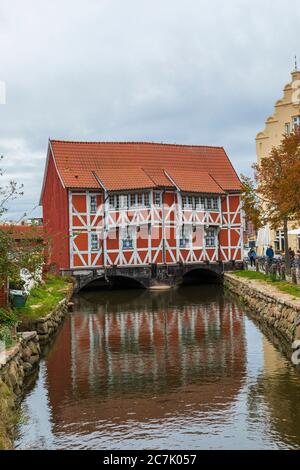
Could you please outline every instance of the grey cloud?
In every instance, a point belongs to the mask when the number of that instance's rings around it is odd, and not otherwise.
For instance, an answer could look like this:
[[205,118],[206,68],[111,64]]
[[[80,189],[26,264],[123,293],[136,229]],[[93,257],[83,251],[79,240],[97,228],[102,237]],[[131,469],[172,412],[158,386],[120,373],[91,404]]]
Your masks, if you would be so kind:
[[6,155],[7,177],[13,177],[25,184],[25,194],[21,201],[14,201],[8,216],[15,217],[36,204],[39,198],[48,137],[67,139],[100,140],[139,140],[216,145],[224,145],[238,172],[250,173],[251,162],[255,159],[255,135],[263,127],[264,119],[273,112],[273,103],[280,97],[283,86],[288,82],[294,55],[300,48],[299,28],[300,8],[298,0],[289,0],[289,9],[284,0],[232,0],[228,1],[178,0],[64,0],[48,2],[37,0],[2,0],[0,7],[0,80],[5,80],[7,87],[7,105],[0,105],[0,152]]

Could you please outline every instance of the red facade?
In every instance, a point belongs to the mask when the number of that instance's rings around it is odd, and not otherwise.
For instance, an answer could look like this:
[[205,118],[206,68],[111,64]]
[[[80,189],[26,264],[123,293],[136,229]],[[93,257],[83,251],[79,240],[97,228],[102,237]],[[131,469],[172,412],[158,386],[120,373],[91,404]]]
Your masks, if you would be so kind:
[[68,268],[70,264],[69,247],[69,238],[68,233],[69,227],[68,190],[64,187],[60,178],[52,155],[48,155],[47,167],[47,171],[45,174],[45,183],[42,202],[43,206],[43,223],[46,231],[51,241],[50,256],[51,262],[56,264],[61,269]]
[[50,141],[42,195],[44,224],[52,238],[51,260],[61,269],[75,269],[117,266],[141,266],[151,264],[199,263],[242,260],[243,229],[240,199],[240,182],[224,150],[219,148],[138,143],[87,143]]

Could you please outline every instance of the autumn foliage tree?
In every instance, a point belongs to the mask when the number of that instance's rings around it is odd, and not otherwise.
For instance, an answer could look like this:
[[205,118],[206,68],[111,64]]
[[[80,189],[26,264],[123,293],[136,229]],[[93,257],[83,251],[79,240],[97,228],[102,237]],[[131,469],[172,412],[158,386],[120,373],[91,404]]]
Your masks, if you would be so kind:
[[284,135],[280,145],[273,148],[268,157],[264,158],[258,163],[253,166],[255,173],[255,182],[250,179],[242,176],[244,209],[247,217],[259,228],[268,223],[272,229],[283,229],[284,233],[286,271],[290,273],[290,260],[288,250],[288,231],[289,223],[296,226],[300,224],[300,127],[297,127],[290,135]]

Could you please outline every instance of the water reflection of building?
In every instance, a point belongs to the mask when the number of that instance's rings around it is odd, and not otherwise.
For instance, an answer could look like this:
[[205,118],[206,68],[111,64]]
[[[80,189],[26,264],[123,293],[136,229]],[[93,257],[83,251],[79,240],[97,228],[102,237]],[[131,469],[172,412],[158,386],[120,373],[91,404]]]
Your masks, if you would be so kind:
[[165,413],[175,414],[184,412],[187,400],[191,402],[192,409],[198,411],[207,407],[221,408],[230,406],[238,394],[245,373],[245,349],[242,311],[233,303],[212,292],[213,301],[208,297],[206,301],[199,303],[198,287],[189,293],[190,303],[178,292],[153,294],[144,292],[129,302],[119,297],[114,305],[112,292],[107,299],[103,295],[93,304],[89,298],[80,297],[73,314],[69,316],[57,341],[47,360],[49,398],[56,424],[62,421],[72,423],[79,422],[78,414],[84,413],[86,422],[95,422],[99,419],[118,417],[121,422],[127,419],[128,410],[135,412],[135,419],[159,418]]

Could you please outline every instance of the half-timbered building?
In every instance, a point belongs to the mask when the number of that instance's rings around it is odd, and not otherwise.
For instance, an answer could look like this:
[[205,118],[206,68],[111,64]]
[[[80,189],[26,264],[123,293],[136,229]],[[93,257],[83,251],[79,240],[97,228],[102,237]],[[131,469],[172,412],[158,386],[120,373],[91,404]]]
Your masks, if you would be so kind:
[[240,180],[223,148],[217,147],[147,143],[72,142],[51,140],[49,144],[41,199],[44,224],[52,239],[51,260],[61,270],[83,271],[116,268],[151,267],[153,273],[158,266],[216,265],[242,261],[243,226],[240,199]]

